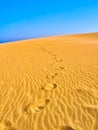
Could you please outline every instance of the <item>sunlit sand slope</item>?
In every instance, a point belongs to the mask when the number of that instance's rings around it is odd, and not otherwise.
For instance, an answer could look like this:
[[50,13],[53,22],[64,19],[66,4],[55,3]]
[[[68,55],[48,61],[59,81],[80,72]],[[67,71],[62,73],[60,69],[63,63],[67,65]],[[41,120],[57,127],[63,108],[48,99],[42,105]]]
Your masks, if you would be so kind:
[[98,130],[98,33],[93,34],[76,35],[68,36],[62,36],[43,38],[31,40],[21,41],[11,43],[1,44],[0,47],[0,130]]

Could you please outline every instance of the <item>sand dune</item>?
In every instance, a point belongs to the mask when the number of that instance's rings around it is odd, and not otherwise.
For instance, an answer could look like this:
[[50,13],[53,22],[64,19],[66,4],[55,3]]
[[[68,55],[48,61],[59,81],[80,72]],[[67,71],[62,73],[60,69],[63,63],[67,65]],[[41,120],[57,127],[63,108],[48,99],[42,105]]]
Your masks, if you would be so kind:
[[0,130],[98,130],[98,33],[94,33],[90,34],[75,35],[65,36],[59,36],[29,40],[8,43],[0,45]]

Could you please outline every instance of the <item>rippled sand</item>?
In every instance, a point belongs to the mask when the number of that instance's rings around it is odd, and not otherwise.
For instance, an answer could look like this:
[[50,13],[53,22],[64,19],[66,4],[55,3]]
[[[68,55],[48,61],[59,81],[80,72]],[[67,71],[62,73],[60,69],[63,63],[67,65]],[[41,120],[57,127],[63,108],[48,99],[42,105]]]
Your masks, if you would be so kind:
[[0,44],[0,130],[98,130],[98,32],[93,34],[74,35],[68,36],[62,36],[43,38],[30,40],[18,41],[12,43]]

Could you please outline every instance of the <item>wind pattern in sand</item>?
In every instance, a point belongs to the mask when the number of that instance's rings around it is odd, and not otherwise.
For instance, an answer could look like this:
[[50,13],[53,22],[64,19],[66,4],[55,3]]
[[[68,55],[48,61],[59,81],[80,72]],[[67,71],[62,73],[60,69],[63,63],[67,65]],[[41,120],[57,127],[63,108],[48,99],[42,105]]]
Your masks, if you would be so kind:
[[67,36],[53,37],[30,40],[16,42],[3,44],[0,45],[0,130],[98,130],[98,33],[93,34],[77,35]]

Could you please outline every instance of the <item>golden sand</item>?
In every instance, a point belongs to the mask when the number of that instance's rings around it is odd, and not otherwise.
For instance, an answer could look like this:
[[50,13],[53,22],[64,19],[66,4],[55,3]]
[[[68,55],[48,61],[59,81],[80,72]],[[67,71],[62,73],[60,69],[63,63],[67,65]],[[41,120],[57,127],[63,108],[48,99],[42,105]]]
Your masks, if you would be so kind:
[[13,42],[0,45],[0,130],[98,130],[98,32],[93,34],[88,34],[65,36],[60,36],[28,40]]

